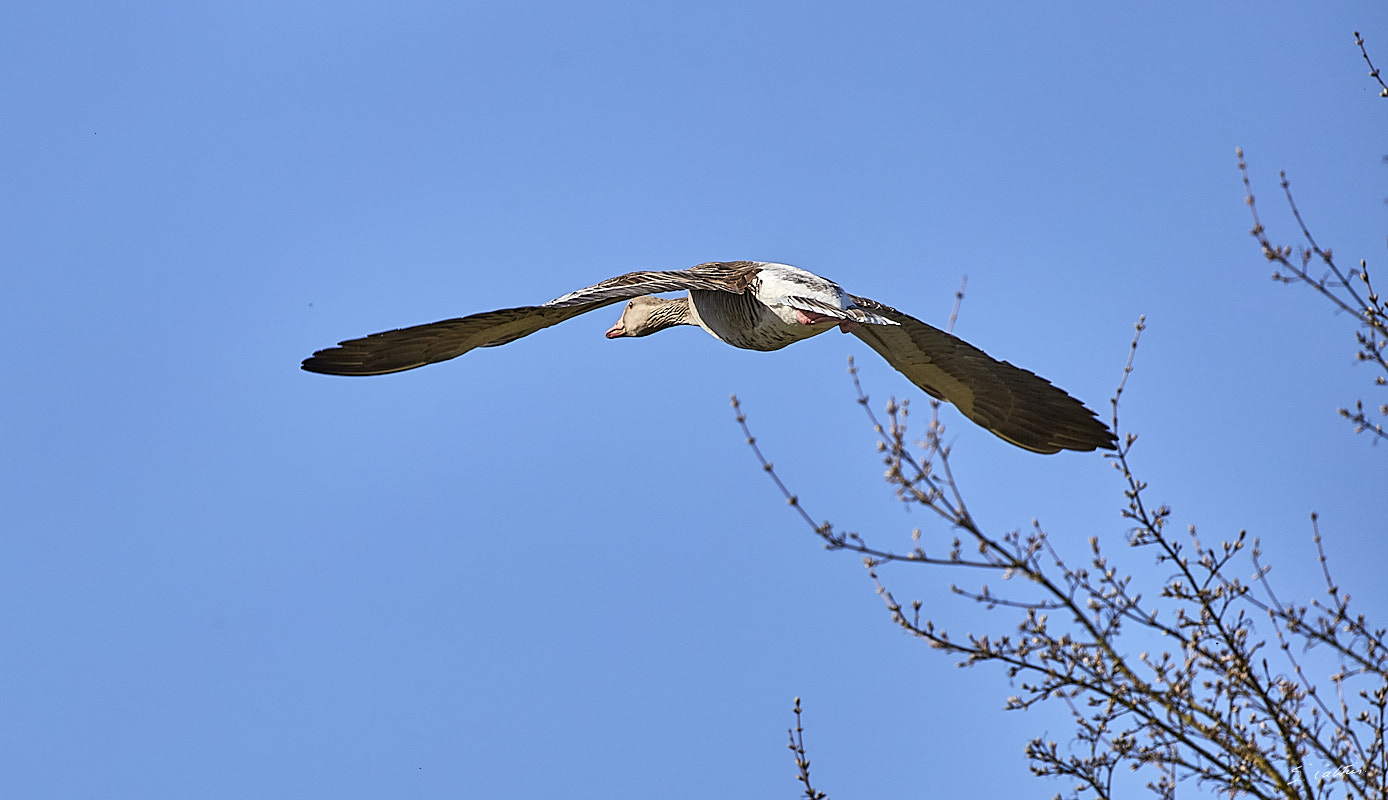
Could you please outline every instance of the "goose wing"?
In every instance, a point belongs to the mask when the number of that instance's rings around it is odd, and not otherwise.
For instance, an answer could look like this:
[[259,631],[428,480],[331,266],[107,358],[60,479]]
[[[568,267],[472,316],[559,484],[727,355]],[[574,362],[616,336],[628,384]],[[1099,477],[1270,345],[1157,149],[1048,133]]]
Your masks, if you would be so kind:
[[742,293],[755,275],[757,266],[751,262],[707,263],[687,270],[667,271],[641,271],[624,274],[562,296],[542,305],[509,308],[383,332],[340,342],[337,346],[319,350],[301,363],[302,370],[323,374],[357,376],[389,374],[455,358],[475,348],[505,344],[584,313],[642,295],[693,289]]
[[1064,450],[1091,451],[1097,448],[1113,449],[1116,441],[1109,428],[1078,400],[1034,373],[995,359],[966,342],[888,306],[866,298],[850,296],[859,307],[894,321],[896,325],[861,325],[851,331],[927,394],[954,404],[965,416],[1008,442],[1031,451],[1048,454]]

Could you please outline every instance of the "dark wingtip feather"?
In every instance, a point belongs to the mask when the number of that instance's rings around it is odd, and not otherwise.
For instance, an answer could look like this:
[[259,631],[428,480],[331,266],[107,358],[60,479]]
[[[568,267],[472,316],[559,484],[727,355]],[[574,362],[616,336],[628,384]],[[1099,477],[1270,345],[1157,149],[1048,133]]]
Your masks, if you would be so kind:
[[410,347],[382,340],[383,334],[375,334],[361,339],[343,341],[337,346],[319,350],[301,363],[301,369],[318,374],[344,376],[368,376],[389,374],[419,367],[431,363],[417,347]]
[[1115,450],[1117,439],[1106,424],[1090,409],[1080,401],[1041,377],[1007,362],[998,362],[1010,370],[998,374],[1009,376],[1007,384],[1012,393],[1006,405],[987,409],[985,427],[1006,440],[1035,452],[1051,454],[1065,450],[1088,452],[1098,449]]
[[365,376],[387,374],[410,368],[408,367],[399,367],[392,369],[383,369],[365,364],[361,358],[349,356],[343,348],[331,348],[318,351],[301,363],[301,370],[317,374],[343,376]]

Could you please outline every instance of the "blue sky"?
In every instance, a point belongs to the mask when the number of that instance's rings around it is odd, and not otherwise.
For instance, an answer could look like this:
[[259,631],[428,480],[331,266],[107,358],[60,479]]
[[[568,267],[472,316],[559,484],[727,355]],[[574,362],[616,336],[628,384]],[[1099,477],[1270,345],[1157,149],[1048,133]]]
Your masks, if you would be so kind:
[[[774,354],[736,351],[691,328],[639,340],[605,341],[615,308],[445,365],[373,380],[303,374],[300,359],[344,337],[550,298],[621,272],[745,258],[793,263],[939,325],[964,274],[969,288],[956,331],[989,352],[1043,374],[1106,415],[1138,314],[1149,321],[1121,418],[1141,439],[1132,461],[1177,522],[1215,540],[1245,528],[1262,539],[1289,594],[1316,591],[1308,515],[1317,509],[1338,579],[1383,623],[1385,453],[1335,417],[1334,408],[1373,394],[1367,369],[1354,369],[1352,324],[1306,292],[1273,284],[1252,240],[1233,150],[1243,146],[1273,238],[1294,242],[1275,179],[1286,168],[1314,233],[1347,264],[1384,262],[1387,111],[1352,40],[1356,29],[1388,67],[1388,7],[1380,3],[1183,3],[1127,9],[1107,4],[739,3],[19,3],[0,27],[0,242],[6,359],[0,477],[0,795],[7,797],[792,797],[798,792],[784,740],[793,696],[802,696],[815,782],[836,797],[1048,796],[1066,787],[1030,778],[1021,748],[1030,736],[1066,731],[1059,711],[1001,712],[1011,688],[997,670],[963,670],[894,629],[855,557],[824,552],[755,465],[727,404],[736,391],[763,446],[813,514],[899,547],[913,526],[940,541],[952,534],[893,501],[844,366],[855,355],[873,403],[920,394],[853,338],[829,334]],[[1164,573],[1122,545],[1120,477],[1095,453],[1037,457],[995,439],[947,411],[956,473],[978,518],[999,533],[1040,519],[1067,554],[1096,534],[1148,583]],[[895,570],[897,598],[922,597],[959,633],[1010,627],[944,591],[969,576]]]

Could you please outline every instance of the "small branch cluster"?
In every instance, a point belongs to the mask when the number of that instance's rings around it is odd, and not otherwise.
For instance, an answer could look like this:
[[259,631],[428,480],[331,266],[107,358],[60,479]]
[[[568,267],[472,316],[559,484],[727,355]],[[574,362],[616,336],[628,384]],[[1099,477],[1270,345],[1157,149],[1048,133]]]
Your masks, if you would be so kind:
[[[1388,300],[1381,296],[1373,286],[1366,261],[1360,260],[1358,268],[1347,272],[1335,262],[1332,251],[1321,247],[1310,232],[1295,202],[1285,172],[1280,173],[1281,185],[1288,205],[1306,244],[1294,253],[1292,246],[1272,244],[1260,219],[1241,147],[1236,152],[1246,194],[1245,201],[1252,214],[1254,225],[1250,233],[1258,242],[1265,258],[1275,264],[1273,279],[1287,284],[1298,283],[1311,288],[1342,311],[1355,317],[1360,326],[1355,335],[1357,344],[1356,361],[1372,365],[1377,373],[1373,383],[1380,388],[1388,386]],[[1388,416],[1388,401],[1378,404],[1378,420],[1371,419],[1363,400],[1358,399],[1352,408],[1340,407],[1337,412],[1354,426],[1355,432],[1370,432],[1376,441],[1388,439],[1382,419]],[[1318,277],[1311,274],[1312,263],[1319,263],[1325,269]]]

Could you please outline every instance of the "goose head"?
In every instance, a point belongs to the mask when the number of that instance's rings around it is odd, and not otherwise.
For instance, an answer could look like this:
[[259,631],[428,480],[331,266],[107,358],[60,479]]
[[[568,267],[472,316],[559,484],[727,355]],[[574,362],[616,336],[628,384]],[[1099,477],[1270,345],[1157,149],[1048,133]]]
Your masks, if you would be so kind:
[[625,337],[643,337],[675,325],[692,324],[689,315],[689,305],[687,297],[667,299],[646,295],[631,299],[626,305],[619,320],[604,335],[610,339]]

